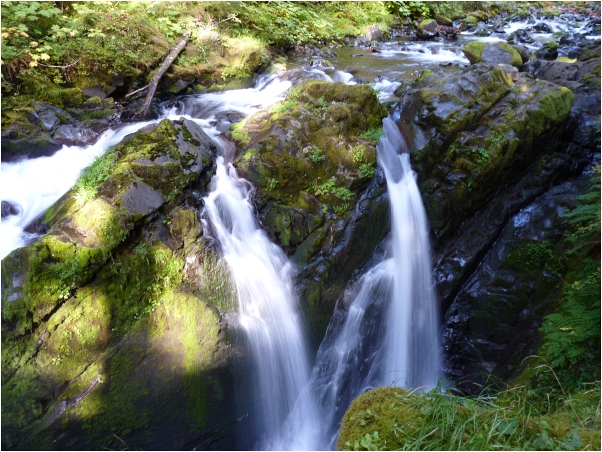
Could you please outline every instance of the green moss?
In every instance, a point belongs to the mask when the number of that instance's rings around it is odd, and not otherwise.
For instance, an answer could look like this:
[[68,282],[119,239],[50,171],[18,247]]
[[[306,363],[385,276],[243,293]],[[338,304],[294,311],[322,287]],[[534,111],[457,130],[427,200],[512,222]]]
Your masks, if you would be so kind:
[[[593,446],[596,451],[600,441],[600,424],[597,416],[586,415],[599,403],[599,382],[590,394],[580,393],[577,398],[583,401],[578,413],[574,402],[553,413],[539,413],[535,405],[529,401],[529,394],[523,386],[512,388],[494,397],[467,398],[450,394],[442,394],[435,390],[427,393],[409,392],[399,388],[379,388],[368,392],[355,399],[344,416],[337,444],[337,450],[488,450],[497,449],[512,450],[567,449]],[[584,442],[586,437],[592,443]]]
[[501,49],[502,49],[511,55],[511,61],[509,64],[516,67],[520,68],[523,64],[521,55],[520,54],[514,47],[509,44],[505,42],[499,42],[498,44]]
[[480,61],[481,61],[481,56],[483,52],[485,46],[485,42],[476,41],[472,41],[461,49],[472,65]]

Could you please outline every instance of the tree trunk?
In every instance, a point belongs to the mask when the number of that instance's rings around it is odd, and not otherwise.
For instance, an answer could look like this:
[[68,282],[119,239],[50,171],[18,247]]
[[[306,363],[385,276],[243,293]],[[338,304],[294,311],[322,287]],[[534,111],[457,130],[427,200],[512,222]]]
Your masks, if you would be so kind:
[[170,52],[159,69],[153,77],[149,85],[148,86],[149,90],[145,99],[144,103],[137,113],[137,116],[142,118],[146,117],[151,102],[159,82],[162,77],[175,59],[186,45],[191,35],[191,31],[187,31],[178,41],[175,46]]

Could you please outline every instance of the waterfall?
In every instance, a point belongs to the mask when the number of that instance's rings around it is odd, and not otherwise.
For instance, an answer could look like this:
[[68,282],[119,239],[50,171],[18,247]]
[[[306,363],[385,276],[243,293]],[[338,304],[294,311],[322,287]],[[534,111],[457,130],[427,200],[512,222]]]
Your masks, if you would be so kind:
[[[333,448],[336,442],[339,423],[353,398],[373,387],[394,385],[409,388],[431,389],[437,386],[441,377],[438,310],[433,281],[427,219],[414,173],[411,168],[405,142],[394,121],[387,117],[383,122],[384,132],[377,147],[378,160],[385,173],[390,201],[392,222],[389,256],[380,256],[380,263],[372,267],[348,289],[329,326],[324,340],[319,349],[307,392],[314,393],[320,408],[320,420],[315,435],[319,449]],[[293,431],[302,420],[301,413],[292,412],[290,424]],[[289,435],[294,438],[303,435],[302,431],[294,431]]]
[[316,414],[311,397],[299,397],[308,380],[310,367],[299,318],[297,300],[292,282],[293,268],[282,250],[268,239],[265,233],[258,227],[249,198],[252,191],[252,185],[247,181],[238,177],[234,168],[220,156],[217,160],[217,170],[212,182],[212,191],[205,199],[204,215],[213,236],[218,240],[223,256],[229,267],[236,287],[239,305],[239,323],[246,334],[254,365],[254,382],[257,410],[256,415],[259,432],[266,433],[259,447],[269,449],[286,447],[311,448],[303,442],[293,444],[280,444],[277,438],[279,428],[294,405],[310,419],[316,419]]
[[395,270],[391,303],[388,313],[384,356],[380,381],[383,386],[391,384],[404,387],[432,389],[437,386],[440,376],[440,360],[438,307],[433,282],[428,222],[415,176],[411,168],[405,142],[395,122],[390,117],[383,121],[385,132],[377,148],[378,157],[385,172],[391,208],[392,228],[392,252]]

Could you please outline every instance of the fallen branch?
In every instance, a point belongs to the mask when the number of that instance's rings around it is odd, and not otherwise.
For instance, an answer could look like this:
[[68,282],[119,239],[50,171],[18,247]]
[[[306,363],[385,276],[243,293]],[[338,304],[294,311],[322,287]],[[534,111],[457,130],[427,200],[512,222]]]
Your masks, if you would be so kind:
[[149,84],[130,93],[124,96],[124,98],[130,97],[131,96],[137,93],[146,89],[151,85]]
[[43,64],[38,62],[37,65],[52,68],[56,68],[65,69],[73,66],[79,63],[80,59],[78,59],[78,60],[71,64],[64,66],[49,65]]
[[170,52],[157,72],[153,77],[149,85],[149,91],[142,106],[137,113],[137,116],[144,117],[146,116],[151,102],[160,80],[169,67],[186,45],[191,35],[191,31],[187,31],[178,41],[175,46]]

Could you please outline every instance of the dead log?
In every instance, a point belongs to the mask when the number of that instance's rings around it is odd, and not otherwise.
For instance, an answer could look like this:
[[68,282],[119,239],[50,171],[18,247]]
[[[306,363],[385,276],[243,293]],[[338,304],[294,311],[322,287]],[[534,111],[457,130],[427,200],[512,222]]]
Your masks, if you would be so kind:
[[191,35],[191,31],[187,31],[178,41],[174,47],[167,56],[159,70],[156,72],[148,86],[149,90],[142,106],[138,111],[136,115],[142,118],[146,117],[151,102],[159,82],[163,75],[186,45]]

